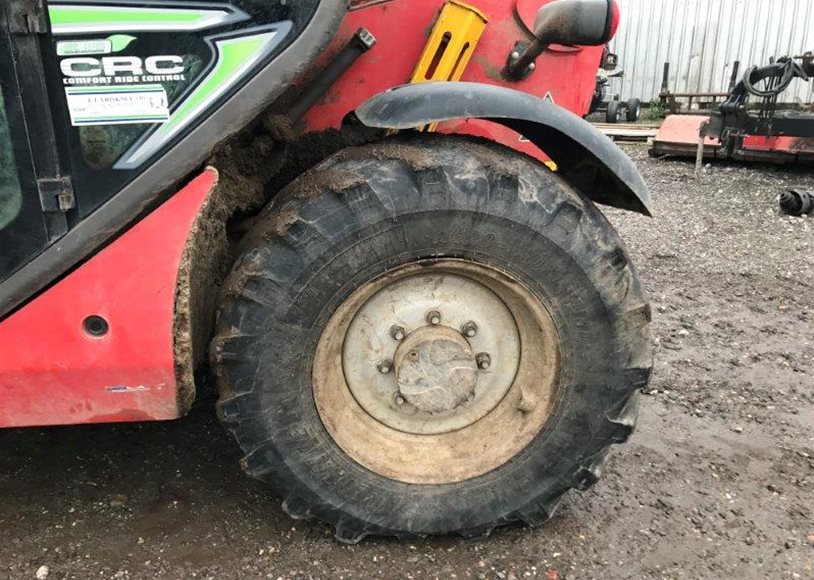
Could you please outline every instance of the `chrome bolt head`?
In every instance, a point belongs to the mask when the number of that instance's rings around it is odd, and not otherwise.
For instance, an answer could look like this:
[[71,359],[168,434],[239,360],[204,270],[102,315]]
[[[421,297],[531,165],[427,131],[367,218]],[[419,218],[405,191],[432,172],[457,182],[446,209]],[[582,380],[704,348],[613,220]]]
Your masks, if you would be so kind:
[[440,312],[434,310],[427,313],[426,317],[426,321],[431,325],[435,326],[440,324],[442,319]]
[[536,68],[536,63],[532,62],[531,62],[528,67],[529,72],[530,71],[534,71]]
[[390,334],[393,339],[397,341],[402,341],[406,336],[406,332],[404,328],[397,325],[393,325],[390,330]]
[[393,366],[391,360],[383,360],[378,363],[377,367],[380,373],[385,375],[391,372]]
[[520,58],[520,54],[519,51],[513,51],[510,56],[511,59],[513,60],[517,60]]
[[476,361],[479,369],[484,370],[488,370],[491,366],[491,356],[487,353],[479,353],[476,357]]
[[472,338],[476,336],[478,329],[476,323],[472,321],[468,321],[462,325],[461,329],[461,333],[464,337],[468,338]]

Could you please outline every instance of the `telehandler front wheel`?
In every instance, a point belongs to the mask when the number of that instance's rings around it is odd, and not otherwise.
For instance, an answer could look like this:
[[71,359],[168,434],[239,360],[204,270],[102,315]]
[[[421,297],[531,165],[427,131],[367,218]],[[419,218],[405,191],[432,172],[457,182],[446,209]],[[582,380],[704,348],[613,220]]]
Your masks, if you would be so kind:
[[244,240],[238,260],[223,289],[211,354],[221,393],[218,412],[245,452],[243,466],[250,475],[270,483],[284,498],[283,509],[295,518],[315,517],[333,525],[340,540],[355,543],[368,534],[408,537],[455,532],[467,536],[486,534],[497,525],[518,520],[535,526],[550,518],[563,494],[572,487],[585,489],[596,481],[610,444],[625,442],[635,425],[638,392],[650,375],[649,309],[619,237],[598,210],[537,161],[497,146],[453,137],[431,136],[344,150],[301,177],[277,197]]

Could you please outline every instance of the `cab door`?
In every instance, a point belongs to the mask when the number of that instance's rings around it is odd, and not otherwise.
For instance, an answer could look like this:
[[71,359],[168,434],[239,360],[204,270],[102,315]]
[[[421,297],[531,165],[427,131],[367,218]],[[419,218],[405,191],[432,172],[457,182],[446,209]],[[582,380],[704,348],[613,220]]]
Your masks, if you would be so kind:
[[0,281],[8,277],[67,231],[67,215],[74,206],[71,181],[61,170],[43,69],[40,44],[47,29],[47,22],[37,3],[30,0],[6,0],[0,9],[0,249]]
[[[278,57],[307,32],[324,43],[344,10],[344,0],[243,0],[215,1],[181,0],[0,0],[0,77],[5,132],[0,135],[7,186],[0,198],[0,321],[165,200],[187,176],[200,167],[217,144],[246,125],[287,88],[291,72],[302,64]],[[326,3],[325,13],[334,15],[323,23],[314,18]],[[310,54],[313,47],[302,44],[303,55]]]

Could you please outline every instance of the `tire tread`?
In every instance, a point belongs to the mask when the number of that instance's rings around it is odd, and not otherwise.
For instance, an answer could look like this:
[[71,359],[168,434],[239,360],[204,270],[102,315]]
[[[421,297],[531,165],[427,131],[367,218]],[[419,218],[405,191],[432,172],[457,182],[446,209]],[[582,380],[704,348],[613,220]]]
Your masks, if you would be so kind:
[[[495,169],[496,159],[505,159],[509,170],[530,162],[516,153],[509,157],[501,147],[474,141],[446,138],[443,147],[434,149],[437,155],[426,155],[425,145],[386,143],[367,150],[344,150],[319,166],[316,170],[342,176],[340,187],[334,187],[336,179],[316,178],[330,197],[330,205],[338,216],[376,215],[379,219],[398,221],[398,208],[413,196],[422,198],[428,211],[470,201],[472,195],[456,184],[466,180],[451,174],[445,164],[455,148],[450,142],[466,148],[469,156],[479,161],[489,186],[487,196],[478,203],[502,205],[520,224],[534,218],[530,214],[545,214],[544,223],[553,232],[551,238],[568,252],[580,245],[581,267],[592,270],[614,298],[606,307],[616,311],[616,332],[625,340],[624,369],[615,380],[618,397],[604,413],[604,426],[572,476],[553,488],[543,497],[533,497],[525,507],[490,524],[459,528],[457,533],[464,537],[486,537],[495,527],[517,520],[536,527],[552,518],[568,489],[588,490],[600,477],[611,446],[626,442],[635,429],[639,390],[647,385],[652,367],[651,347],[647,330],[652,317],[631,263],[609,224],[596,208],[552,174],[550,178],[556,185],[553,201],[524,195],[522,174]],[[248,268],[252,275],[233,274],[227,281],[218,315],[219,329],[212,342],[212,365],[216,368],[222,396],[218,404],[219,417],[244,449],[243,469],[251,476],[288,491],[282,503],[283,510],[296,520],[316,517],[333,525],[337,540],[354,545],[371,533],[409,539],[421,538],[425,535],[389,529],[348,516],[339,506],[327,504],[313,493],[299,492],[283,457],[278,456],[263,438],[263,430],[252,426],[264,412],[253,385],[232,380],[228,368],[239,363],[240,355],[257,336],[239,333],[223,319],[239,320],[246,303],[269,305],[282,295],[288,280],[274,279]],[[245,249],[260,240],[273,240],[275,246],[291,253],[290,260],[314,259],[316,246],[327,244],[342,233],[320,225],[321,216],[286,218],[291,207],[301,207],[316,188],[310,181],[306,193],[297,181],[280,193],[241,246]],[[250,250],[239,260],[234,272],[244,272],[259,250]],[[412,185],[397,192],[374,185],[394,180]],[[261,289],[274,294],[273,301]],[[436,138],[424,142],[438,143]]]

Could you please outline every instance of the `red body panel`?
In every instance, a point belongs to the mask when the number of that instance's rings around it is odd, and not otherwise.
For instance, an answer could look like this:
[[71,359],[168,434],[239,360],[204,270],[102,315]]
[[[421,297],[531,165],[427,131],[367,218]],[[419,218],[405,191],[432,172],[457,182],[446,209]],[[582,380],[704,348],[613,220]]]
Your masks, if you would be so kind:
[[[663,122],[653,142],[653,151],[658,154],[678,154],[682,151],[689,155],[696,155],[702,124],[709,122],[709,117],[694,115],[670,115]],[[721,144],[718,138],[706,137],[704,143],[705,155],[713,157],[720,148]]]
[[[782,163],[800,161],[814,161],[814,139],[783,136],[771,137],[752,135],[743,138],[740,146],[732,155],[737,159]],[[699,134],[702,124],[709,121],[709,117],[694,115],[671,115],[665,119],[651,146],[651,150],[658,155],[673,155],[694,157],[697,153]],[[717,138],[706,137],[704,148],[704,157],[711,159],[719,158],[723,159],[727,158],[727,153]]]
[[[172,419],[179,416],[173,358],[173,307],[179,265],[189,231],[204,199],[216,182],[216,172],[207,170],[138,224],[74,272],[0,324],[0,427]],[[109,333],[95,339],[84,330],[83,321],[90,315],[101,315],[109,324]]]
[[814,155],[814,139],[796,137],[780,136],[772,137],[754,136],[750,136],[743,139],[743,148],[748,150],[771,152],[781,152],[793,155],[806,155],[810,156]]
[[[325,57],[327,61],[347,43],[360,27],[368,29],[377,39],[377,44],[370,52],[362,56],[306,116],[305,123],[309,132],[339,127],[346,115],[367,99],[387,89],[409,82],[443,4],[435,0],[391,0],[351,12]],[[550,0],[469,0],[469,4],[485,13],[489,20],[483,35],[461,80],[503,86],[547,98],[582,116],[588,113],[596,82],[596,76],[604,47],[552,47],[538,59],[536,70],[525,80],[518,82],[505,81],[501,73],[516,42],[521,41],[529,42],[531,37],[522,17],[528,18]],[[543,160],[547,159],[536,147],[509,129],[486,121],[472,120],[440,124],[439,132],[471,134],[488,138]]]
[[[173,358],[173,307],[179,264],[188,234],[204,199],[216,181],[215,172],[207,171],[93,258],[3,322],[0,331],[0,427],[172,419],[179,416]],[[326,64],[361,26],[370,30],[379,39],[375,48],[356,62],[305,117],[305,131],[319,131],[340,127],[347,114],[372,95],[409,81],[443,4],[442,0],[377,0],[359,3],[362,8],[351,12],[324,58]],[[505,86],[548,98],[582,116],[588,111],[603,48],[553,47],[538,59],[536,71],[522,82],[507,82],[499,76],[516,41],[530,41],[530,34],[519,11],[529,20],[547,0],[489,0],[470,1],[488,15],[490,21],[461,80]],[[546,160],[544,154],[511,130],[480,120],[465,120],[440,125],[439,130],[482,136]],[[110,322],[110,332],[102,338],[91,338],[82,327],[88,315],[100,315]]]

